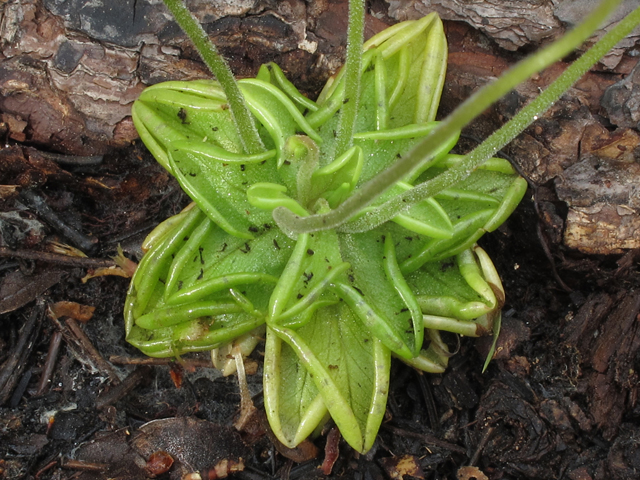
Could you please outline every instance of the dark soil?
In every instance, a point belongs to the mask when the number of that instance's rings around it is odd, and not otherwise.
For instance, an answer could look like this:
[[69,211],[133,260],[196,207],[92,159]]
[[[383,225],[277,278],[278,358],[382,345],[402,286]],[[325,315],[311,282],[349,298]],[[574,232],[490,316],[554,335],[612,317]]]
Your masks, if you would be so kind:
[[[241,433],[232,427],[241,403],[236,377],[220,377],[204,355],[166,362],[148,360],[125,342],[122,311],[129,280],[119,276],[102,276],[82,281],[88,271],[110,266],[120,244],[128,257],[139,261],[141,240],[154,226],[189,203],[185,193],[139,144],[107,149],[103,158],[54,157],[42,152],[64,149],[30,140],[28,127],[22,142],[11,141],[0,153],[0,475],[5,478],[94,479],[184,478],[191,472],[202,472],[202,478],[295,479],[324,478],[321,467],[326,456],[339,455],[328,478],[389,479],[526,479],[619,480],[640,478],[640,315],[638,248],[621,233],[605,244],[590,241],[599,231],[569,239],[571,212],[582,206],[570,195],[560,200],[566,169],[597,154],[621,176],[637,162],[638,143],[621,133],[639,134],[635,128],[613,122],[602,99],[607,88],[626,78],[633,66],[626,56],[616,69],[592,72],[577,87],[505,151],[531,180],[531,189],[514,215],[497,231],[481,240],[501,274],[507,296],[497,353],[486,372],[480,373],[492,339],[463,339],[445,374],[423,375],[399,362],[394,363],[387,415],[375,445],[367,455],[357,455],[328,429],[315,441],[292,451],[274,443],[259,414]],[[459,23],[448,23],[451,57],[441,114],[446,114],[488,77],[495,75],[523,53],[505,51],[477,32]],[[515,91],[464,133],[463,151],[504,121],[562,66],[557,67]],[[258,372],[248,378],[257,408],[261,407],[260,347],[252,356]],[[52,239],[82,249],[89,258],[73,257],[51,251]],[[633,191],[624,202],[594,193],[596,200],[637,213]],[[298,77],[310,92],[323,83],[327,71],[308,75],[300,69]],[[606,146],[631,151],[631,160],[607,156]],[[305,67],[289,56],[291,69]],[[384,2],[372,2],[371,8],[386,9]],[[603,225],[616,219],[606,218],[595,222]],[[604,181],[593,173],[593,185]]]

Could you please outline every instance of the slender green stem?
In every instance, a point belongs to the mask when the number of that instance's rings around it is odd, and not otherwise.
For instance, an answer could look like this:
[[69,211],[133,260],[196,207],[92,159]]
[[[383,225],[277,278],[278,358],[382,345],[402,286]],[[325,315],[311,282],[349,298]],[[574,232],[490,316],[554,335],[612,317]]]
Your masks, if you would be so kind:
[[185,6],[182,0],[163,0],[166,5],[183,31],[188,35],[205,63],[220,83],[227,98],[232,116],[241,142],[246,153],[251,154],[264,152],[265,148],[260,138],[253,118],[236,83],[233,73],[226,62],[209,39],[206,33],[199,23]]
[[[518,64],[492,83],[482,88],[463,103],[406,156],[359,188],[356,192],[336,209],[322,215],[316,215],[300,218],[283,208],[274,210],[274,219],[284,231],[297,233],[321,230],[338,227],[373,201],[384,191],[403,178],[411,171],[429,161],[438,146],[455,134],[511,89],[532,75],[562,58],[582,43],[619,4],[621,0],[603,0],[600,4],[579,26],[559,40]],[[414,189],[404,194],[402,199],[389,201],[391,202],[402,201],[402,208],[391,208],[386,204],[371,212],[364,218],[358,220],[364,231],[373,228],[379,223],[370,221],[382,210],[392,211],[383,217],[388,219],[401,210],[410,206],[409,200],[418,201],[425,196],[415,194]],[[443,179],[437,178],[428,183],[440,184],[439,189],[444,188],[466,177],[460,165],[457,172],[449,170]],[[518,133],[511,133],[509,141]],[[622,30],[618,25],[614,31]]]
[[345,97],[340,113],[336,137],[335,158],[339,157],[351,147],[354,133],[360,95],[360,85],[364,28],[365,0],[349,0],[349,24],[347,38],[347,45],[345,71]]

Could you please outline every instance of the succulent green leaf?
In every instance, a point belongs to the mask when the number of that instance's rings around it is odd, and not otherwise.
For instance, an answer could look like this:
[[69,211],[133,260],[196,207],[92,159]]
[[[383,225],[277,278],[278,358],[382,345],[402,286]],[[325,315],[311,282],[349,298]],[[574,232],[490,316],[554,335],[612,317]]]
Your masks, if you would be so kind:
[[346,278],[344,274],[350,266],[341,259],[339,241],[335,232],[323,232],[319,234],[305,235],[299,237],[295,248],[289,260],[271,297],[267,322],[270,325],[284,325],[292,328],[308,321],[311,307],[319,301],[321,306],[336,303],[340,300],[336,295],[327,291],[331,284],[339,279]]
[[196,225],[204,220],[204,215],[197,209],[193,209],[184,217],[183,221],[175,225],[171,232],[168,232],[155,249],[145,256],[138,267],[137,272],[132,282],[137,292],[134,310],[134,315],[139,316],[147,309],[147,305],[153,295],[156,284],[161,280],[161,276],[166,275],[170,266],[169,260],[180,247],[196,227]]
[[306,210],[297,202],[286,194],[287,187],[281,184],[273,183],[260,182],[252,185],[247,191],[247,199],[250,205],[270,212],[278,207],[284,206],[302,216],[307,215]]
[[286,139],[300,131],[305,133],[316,142],[320,143],[321,139],[292,101],[285,93],[269,83],[254,79],[244,79],[239,82],[241,90],[246,99],[250,109],[268,131],[280,155],[281,155]]
[[[475,246],[474,250],[465,250],[455,257],[439,262],[431,262],[405,277],[416,297],[418,303],[425,316],[425,326],[451,331],[462,334],[475,336],[487,333],[491,330],[490,318],[483,317],[499,309],[503,304],[504,292],[492,263],[487,263],[488,255],[481,249]],[[453,325],[474,321],[479,318],[482,329],[476,332],[476,328],[469,325],[465,326],[463,331]],[[447,322],[451,322],[449,327],[443,328]]]
[[162,234],[152,250],[143,259],[132,282],[125,310],[127,339],[146,353],[155,356],[173,356],[189,351],[207,350],[230,341],[264,323],[270,296],[291,254],[292,241],[268,223],[254,230],[252,239],[230,236],[196,207],[183,214],[179,214],[179,221],[171,225],[161,225]]
[[256,78],[274,85],[287,95],[293,102],[297,104],[300,110],[304,113],[304,111],[315,112],[318,108],[317,104],[313,101],[301,94],[295,86],[286,77],[283,71],[277,64],[271,62],[267,64],[262,65]]
[[176,178],[182,187],[198,205],[203,212],[225,231],[232,235],[244,238],[252,238],[251,230],[253,226],[268,223],[272,220],[266,211],[252,208],[247,199],[246,184],[257,178],[268,179],[276,177],[272,164],[251,162],[243,163],[237,161],[230,163],[214,160],[202,151],[211,149],[197,144],[179,142],[175,148],[169,151],[169,164]]
[[353,266],[345,282],[335,282],[337,292],[351,308],[359,319],[390,349],[397,355],[404,358],[410,358],[418,354],[422,345],[423,331],[413,295],[405,285],[396,263],[394,248],[384,233],[372,233],[340,236],[342,257]]
[[309,188],[314,192],[314,196],[318,196],[322,194],[332,208],[339,205],[351,192],[355,187],[360,177],[364,163],[364,155],[362,150],[359,146],[354,146],[349,149],[331,163],[313,172],[312,179]]
[[[376,337],[372,335],[343,303],[323,308],[322,313],[316,313],[311,321],[296,330],[272,326],[272,331],[292,349],[320,393],[325,405],[346,441],[357,450],[363,452],[371,448],[385,411],[389,385],[390,352]],[[304,391],[294,391],[300,398]],[[280,371],[280,378],[286,372]]]
[[285,445],[291,448],[295,447],[308,437],[326,417],[328,410],[310,373],[302,363],[295,351],[276,334],[271,329],[267,329],[264,366],[264,400],[267,417],[272,430],[278,439]]
[[419,370],[431,373],[443,373],[447,367],[449,359],[451,355],[447,346],[440,336],[439,330],[425,327],[425,336],[429,343],[428,347],[422,350],[418,356],[410,359],[402,359],[403,362]]
[[169,82],[147,88],[135,103],[132,109],[132,117],[142,139],[159,162],[171,172],[167,152],[170,144],[181,140],[207,141],[231,153],[242,153],[242,148],[230,114],[226,100],[218,84],[212,81],[198,81],[194,82]]
[[[488,231],[492,231],[510,215],[526,193],[527,185],[525,180],[517,176],[509,165],[510,173],[503,173],[507,168],[508,163],[500,159],[493,159],[492,169],[478,169],[462,182],[458,183],[453,190],[445,190],[436,197],[439,206],[446,212],[446,216],[452,221],[452,233],[449,238],[435,238],[423,240],[419,249],[412,245],[410,249],[401,249],[398,256],[402,271],[406,274],[416,270],[426,263],[443,260],[456,255],[464,250],[472,247],[478,239]],[[428,170],[419,178],[425,178],[437,174],[441,167],[439,165]],[[507,165],[500,165],[503,161]]]

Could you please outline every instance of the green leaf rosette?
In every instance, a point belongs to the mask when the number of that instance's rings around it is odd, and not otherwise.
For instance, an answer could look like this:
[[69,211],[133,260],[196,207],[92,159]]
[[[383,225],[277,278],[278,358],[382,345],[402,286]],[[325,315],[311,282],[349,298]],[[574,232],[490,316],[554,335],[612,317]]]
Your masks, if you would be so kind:
[[[293,448],[331,416],[348,443],[361,453],[371,448],[384,414],[388,392],[391,355],[428,372],[443,372],[450,355],[438,332],[448,331],[466,335],[489,334],[505,293],[489,257],[475,243],[484,233],[498,227],[516,207],[527,187],[505,160],[491,159],[460,183],[411,206],[386,223],[358,233],[349,233],[349,223],[340,228],[296,235],[280,230],[271,213],[282,206],[301,216],[328,212],[340,205],[363,185],[403,156],[438,125],[435,116],[444,81],[447,47],[440,19],[434,14],[417,21],[402,22],[376,35],[363,46],[359,99],[345,98],[345,74],[330,79],[316,103],[306,98],[290,83],[277,65],[264,65],[256,78],[239,80],[239,88],[256,121],[265,152],[245,154],[222,89],[216,81],[167,82],[146,89],[133,107],[133,117],[142,139],[157,159],[177,180],[194,202],[188,209],[157,227],[147,240],[147,251],[132,281],[125,310],[127,340],[149,356],[168,357],[214,349],[266,334],[264,379],[265,405],[270,424],[280,441]],[[382,203],[444,173],[462,159],[450,153],[458,136],[441,141],[428,164],[410,173],[359,213],[355,220]],[[336,137],[343,105],[357,100],[355,131],[345,151],[337,151]]]

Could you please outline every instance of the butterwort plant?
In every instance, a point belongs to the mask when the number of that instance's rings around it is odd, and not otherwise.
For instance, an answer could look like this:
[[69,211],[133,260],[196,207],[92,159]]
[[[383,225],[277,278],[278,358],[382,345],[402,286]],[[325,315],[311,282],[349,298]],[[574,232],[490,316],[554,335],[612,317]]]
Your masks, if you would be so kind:
[[471,97],[442,122],[435,121],[446,70],[447,46],[441,21],[435,14],[394,25],[363,43],[364,0],[350,0],[346,66],[329,80],[316,101],[303,96],[274,63],[262,66],[257,76],[237,81],[181,0],[164,0],[181,26],[189,35],[217,79],[163,83],[147,88],[133,106],[133,118],[141,138],[155,157],[175,178],[194,202],[182,212],[160,224],[145,241],[145,253],[132,280],[125,307],[126,339],[148,356],[176,357],[189,352],[210,351],[228,372],[234,369],[225,360],[230,351],[246,355],[264,339],[264,405],[276,438],[294,448],[331,417],[351,447],[363,453],[372,447],[386,409],[392,356],[426,372],[444,372],[451,354],[440,333],[444,331],[469,336],[490,334],[498,321],[505,293],[491,259],[476,243],[484,233],[493,231],[507,219],[525,194],[526,184],[507,161],[492,156],[534,120],[640,21],[640,8],[632,13],[571,66],[542,94],[467,156],[450,153],[462,128],[513,87],[579,46],[619,2],[605,0],[583,23],[560,40],[521,63]]

